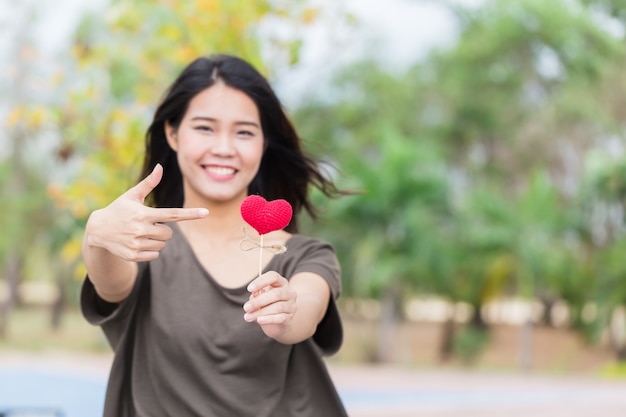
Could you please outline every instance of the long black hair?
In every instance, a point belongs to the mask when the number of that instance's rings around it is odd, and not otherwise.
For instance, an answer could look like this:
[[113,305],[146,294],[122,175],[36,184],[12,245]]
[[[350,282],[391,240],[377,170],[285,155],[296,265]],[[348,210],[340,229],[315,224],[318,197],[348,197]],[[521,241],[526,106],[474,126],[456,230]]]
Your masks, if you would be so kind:
[[293,218],[286,231],[298,232],[298,214],[304,208],[314,220],[317,213],[309,198],[309,186],[314,186],[328,196],[340,194],[332,181],[324,176],[317,162],[303,152],[300,138],[267,80],[249,63],[237,57],[226,55],[215,55],[207,58],[198,58],[186,67],[166,92],[165,96],[155,113],[152,123],[146,132],[146,153],[140,178],[147,176],[158,162],[163,165],[164,171],[163,179],[148,198],[148,203],[156,207],[182,207],[184,199],[182,176],[175,153],[168,144],[165,131],[166,122],[174,129],[178,129],[191,100],[199,93],[220,81],[232,88],[242,91],[254,101],[258,109],[265,141],[265,149],[258,173],[248,187],[248,194],[259,194],[268,200],[285,199],[293,206]]

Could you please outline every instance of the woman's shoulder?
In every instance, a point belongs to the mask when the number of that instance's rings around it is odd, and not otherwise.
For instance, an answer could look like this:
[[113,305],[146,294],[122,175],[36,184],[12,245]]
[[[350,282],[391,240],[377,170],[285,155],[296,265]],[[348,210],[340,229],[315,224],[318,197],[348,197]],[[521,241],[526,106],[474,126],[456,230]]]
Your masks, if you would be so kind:
[[281,256],[299,263],[323,263],[329,265],[337,263],[337,256],[334,247],[328,242],[320,238],[298,234],[293,234],[286,243],[286,254]]
[[300,234],[292,234],[286,242],[287,249],[305,248],[326,247],[332,248],[332,244],[324,239],[316,237]]

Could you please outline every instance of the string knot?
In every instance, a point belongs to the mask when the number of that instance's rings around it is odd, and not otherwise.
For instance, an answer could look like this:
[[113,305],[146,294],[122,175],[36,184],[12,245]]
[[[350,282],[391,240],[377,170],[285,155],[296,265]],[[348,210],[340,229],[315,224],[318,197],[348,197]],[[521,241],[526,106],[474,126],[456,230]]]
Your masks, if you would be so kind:
[[288,250],[285,245],[281,243],[269,243],[267,244],[263,243],[263,235],[261,235],[261,240],[258,242],[250,238],[247,233],[245,227],[242,227],[244,234],[244,238],[240,242],[239,246],[241,250],[245,251],[249,251],[258,248],[262,250],[266,250],[272,253],[276,254],[280,254],[284,253]]

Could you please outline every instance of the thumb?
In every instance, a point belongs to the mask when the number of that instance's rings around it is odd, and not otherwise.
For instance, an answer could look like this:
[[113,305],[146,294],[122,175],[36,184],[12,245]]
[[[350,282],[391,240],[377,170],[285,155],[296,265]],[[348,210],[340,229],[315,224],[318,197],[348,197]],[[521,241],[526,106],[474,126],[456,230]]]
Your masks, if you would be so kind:
[[163,174],[163,168],[161,164],[157,164],[154,168],[152,172],[140,182],[125,193],[126,196],[131,198],[137,200],[143,204],[145,199],[160,182],[162,178]]

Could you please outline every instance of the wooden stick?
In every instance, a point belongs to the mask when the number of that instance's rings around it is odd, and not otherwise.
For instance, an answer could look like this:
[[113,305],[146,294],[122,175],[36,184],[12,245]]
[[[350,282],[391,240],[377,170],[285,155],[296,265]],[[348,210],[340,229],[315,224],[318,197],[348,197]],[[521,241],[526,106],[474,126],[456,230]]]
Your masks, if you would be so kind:
[[263,243],[264,237],[264,235],[260,235],[260,246],[259,265],[259,278],[262,274],[262,268],[263,250],[264,241]]

